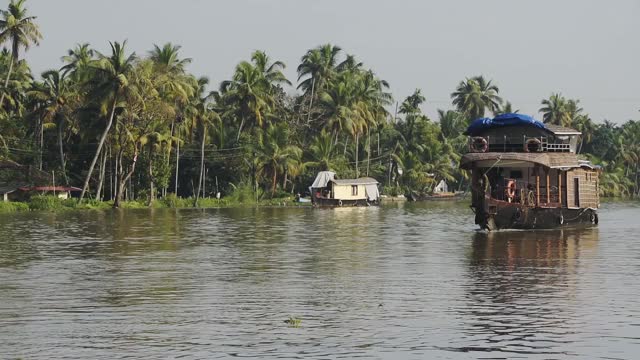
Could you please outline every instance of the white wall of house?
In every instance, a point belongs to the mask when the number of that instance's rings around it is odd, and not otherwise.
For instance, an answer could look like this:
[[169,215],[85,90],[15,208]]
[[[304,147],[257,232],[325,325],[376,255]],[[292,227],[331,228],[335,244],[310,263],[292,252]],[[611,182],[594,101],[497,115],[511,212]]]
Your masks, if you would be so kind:
[[[365,189],[365,185],[340,185],[333,183],[333,198],[337,199],[346,200],[359,200],[366,199]],[[356,193],[354,196],[354,192]]]

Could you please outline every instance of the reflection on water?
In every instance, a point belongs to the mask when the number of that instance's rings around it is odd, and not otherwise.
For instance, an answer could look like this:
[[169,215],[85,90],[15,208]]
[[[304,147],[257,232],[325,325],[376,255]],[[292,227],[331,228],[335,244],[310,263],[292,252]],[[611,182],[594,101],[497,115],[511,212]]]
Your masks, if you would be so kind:
[[[599,227],[579,230],[479,232],[473,226],[473,217],[464,203],[409,203],[373,208],[343,208],[335,209],[283,208],[204,210],[138,210],[13,214],[0,217],[0,358],[200,358],[235,357],[272,358],[330,357],[401,358],[634,358],[640,345],[640,281],[640,243],[636,241],[640,208],[636,203],[605,204]],[[290,316],[303,318],[300,328],[291,328],[282,322]]]
[[598,250],[599,228],[547,231],[476,232],[472,237],[468,274],[471,281],[466,294],[466,302],[460,312],[468,319],[464,337],[482,339],[482,345],[461,347],[466,351],[476,351],[517,354],[569,355],[573,354],[561,345],[575,341],[575,327],[579,321],[574,300],[578,289],[580,259],[591,256]]

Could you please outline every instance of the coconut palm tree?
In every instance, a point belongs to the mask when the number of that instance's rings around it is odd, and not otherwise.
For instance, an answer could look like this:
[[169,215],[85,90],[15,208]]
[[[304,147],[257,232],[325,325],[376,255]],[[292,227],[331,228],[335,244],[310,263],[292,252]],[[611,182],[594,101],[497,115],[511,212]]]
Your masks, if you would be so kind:
[[136,58],[135,53],[126,54],[126,40],[122,43],[114,42],[110,42],[111,52],[108,56],[98,53],[99,59],[91,65],[92,70],[96,72],[90,87],[91,98],[100,99],[100,104],[101,112],[107,116],[107,123],[101,136],[94,156],[85,179],[82,191],[80,197],[81,202],[88,188],[90,179],[98,158],[114,121],[117,105],[128,85],[128,77],[133,68],[133,65]]
[[307,124],[310,120],[314,101],[320,91],[326,91],[330,82],[335,76],[337,72],[338,58],[342,50],[340,47],[330,44],[326,44],[316,48],[308,50],[306,54],[302,57],[301,62],[297,69],[299,82],[298,89],[302,89],[305,95],[309,97],[309,104],[307,116]]
[[269,56],[263,51],[258,50],[253,53],[251,57],[252,62],[256,68],[262,75],[265,80],[272,86],[285,85],[291,85],[291,82],[286,77],[282,71],[287,67],[282,61],[276,61],[272,62]]
[[406,140],[411,141],[414,133],[416,122],[423,116],[421,112],[420,107],[425,101],[425,97],[421,93],[421,89],[416,89],[413,94],[407,97],[401,104],[399,112],[405,116],[404,120],[404,124],[399,124],[407,130],[403,134]]
[[62,57],[62,61],[66,64],[59,70],[62,72],[71,73],[73,78],[78,82],[86,81],[89,75],[90,66],[95,59],[95,51],[91,48],[89,43],[76,44],[76,47],[67,51],[67,55]]
[[507,100],[504,104],[500,105],[499,109],[495,112],[495,115],[498,115],[510,113],[518,113],[519,111],[519,109],[514,110],[513,107],[512,103],[511,103],[508,101]]
[[180,58],[179,53],[181,46],[172,44],[171,42],[165,44],[161,47],[155,44],[153,45],[154,49],[149,52],[149,57],[154,63],[158,65],[158,70],[166,71],[170,73],[181,74],[185,73],[185,67],[192,62],[192,58]]
[[342,50],[339,46],[329,44],[325,44],[316,48],[308,50],[306,54],[302,57],[301,62],[297,69],[299,82],[298,89],[302,89],[305,93],[310,92],[313,99],[314,90],[326,90],[328,84],[337,72],[338,58]]
[[[43,82],[41,86],[34,87],[31,91],[27,92],[27,95],[31,96],[42,102],[42,108],[38,111],[42,122],[53,123],[57,130],[58,146],[61,168],[65,184],[69,184],[66,171],[66,163],[64,151],[63,140],[64,129],[67,118],[72,110],[69,106],[73,93],[69,87],[69,82],[65,73],[57,70],[49,70],[42,73]],[[44,127],[40,126],[41,131]]]
[[271,111],[274,100],[272,86],[274,86],[265,76],[265,69],[260,68],[249,62],[243,61],[237,65],[232,80],[222,83],[226,99],[225,101],[235,109],[240,121],[238,128],[237,140],[239,140],[241,133],[246,125],[262,127],[267,122],[267,117]]
[[200,142],[200,165],[199,178],[193,206],[197,206],[199,199],[205,173],[205,146],[209,129],[215,122],[220,120],[218,115],[210,106],[210,101],[214,94],[206,90],[209,83],[209,79],[205,77],[200,77],[194,85],[194,94],[191,100],[185,110],[185,115],[190,118],[191,122],[199,129],[201,135]]
[[7,113],[12,113],[19,117],[23,115],[25,109],[29,104],[25,103],[26,97],[26,92],[32,87],[33,79],[30,68],[25,61],[20,61],[14,65],[11,54],[5,48],[0,53],[0,74],[12,67],[11,75],[3,93],[5,96],[4,102],[0,105],[0,109]]
[[287,124],[283,123],[269,124],[264,131],[258,133],[257,140],[254,150],[256,155],[257,164],[260,172],[271,175],[271,189],[272,197],[274,196],[277,186],[278,175],[285,173],[288,163],[293,159],[300,159],[302,151],[299,147],[292,145],[289,137],[290,133]]
[[341,163],[341,158],[337,147],[333,141],[332,135],[323,128],[321,132],[314,137],[308,148],[308,156],[310,160],[307,165],[321,171],[335,171]]
[[442,133],[445,139],[455,138],[461,135],[464,131],[465,126],[464,121],[460,113],[454,110],[449,110],[445,111],[438,108],[438,113],[440,126]]
[[453,101],[453,105],[456,106],[457,110],[467,115],[468,119],[471,120],[484,117],[487,110],[493,113],[498,111],[503,100],[498,95],[499,91],[498,87],[491,82],[491,80],[487,81],[483,76],[475,76],[477,77],[468,78],[464,81],[461,81],[456,89],[451,95]]
[[20,48],[28,50],[32,44],[38,45],[42,37],[38,26],[35,22],[36,16],[27,16],[28,12],[25,6],[25,0],[11,0],[6,11],[2,9],[0,17],[0,43],[11,42],[12,57],[5,81],[3,91],[0,97],[0,108],[6,96],[8,84],[14,64],[19,61],[19,52]]
[[567,106],[567,102],[565,98],[559,93],[554,93],[548,99],[544,99],[540,102],[543,106],[539,110],[543,115],[543,122],[550,124],[558,125],[563,126],[569,126],[571,122],[571,115],[568,110]]

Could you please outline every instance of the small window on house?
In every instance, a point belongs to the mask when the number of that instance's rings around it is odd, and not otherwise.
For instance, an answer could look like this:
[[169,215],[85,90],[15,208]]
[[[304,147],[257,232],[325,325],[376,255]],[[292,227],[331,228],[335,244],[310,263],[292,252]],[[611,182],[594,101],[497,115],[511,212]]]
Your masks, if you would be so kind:
[[358,186],[356,185],[352,185],[351,188],[352,196],[357,196],[358,194]]

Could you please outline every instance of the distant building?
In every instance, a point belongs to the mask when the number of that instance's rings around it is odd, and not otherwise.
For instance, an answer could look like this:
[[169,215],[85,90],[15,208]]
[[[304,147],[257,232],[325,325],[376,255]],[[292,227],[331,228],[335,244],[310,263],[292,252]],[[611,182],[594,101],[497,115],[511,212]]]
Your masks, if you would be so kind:
[[53,186],[54,182],[53,174],[50,174],[31,166],[21,165],[15,162],[8,160],[0,160],[0,195],[3,201],[24,201],[35,195],[54,195],[62,199],[66,199],[70,197],[72,193],[81,191],[81,189],[67,186]]

